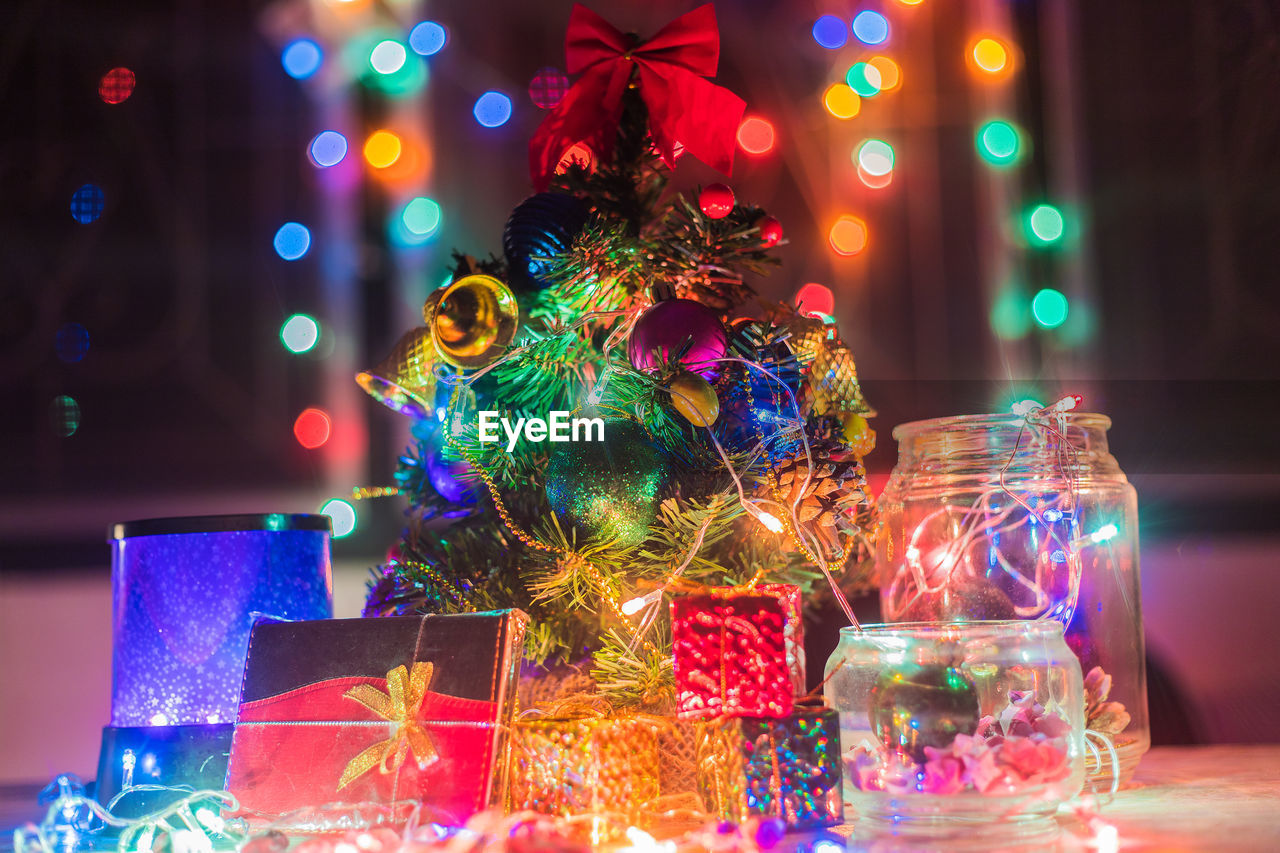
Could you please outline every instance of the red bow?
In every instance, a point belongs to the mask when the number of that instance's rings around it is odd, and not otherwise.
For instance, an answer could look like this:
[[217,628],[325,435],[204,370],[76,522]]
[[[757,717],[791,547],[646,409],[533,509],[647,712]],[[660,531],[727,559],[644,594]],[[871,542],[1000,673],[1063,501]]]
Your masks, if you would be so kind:
[[637,44],[595,13],[578,4],[573,7],[566,37],[567,72],[582,75],[555,109],[546,117],[529,144],[530,166],[535,188],[545,190],[564,152],[575,143],[585,142],[597,157],[611,154],[622,108],[622,96],[636,66],[639,70],[638,89],[649,111],[650,130],[660,154],[669,167],[674,167],[677,142],[700,160],[728,175],[732,167],[736,133],[746,104],[735,94],[702,78],[716,74],[719,54],[719,35],[713,6],[709,2],[671,22],[649,41]]

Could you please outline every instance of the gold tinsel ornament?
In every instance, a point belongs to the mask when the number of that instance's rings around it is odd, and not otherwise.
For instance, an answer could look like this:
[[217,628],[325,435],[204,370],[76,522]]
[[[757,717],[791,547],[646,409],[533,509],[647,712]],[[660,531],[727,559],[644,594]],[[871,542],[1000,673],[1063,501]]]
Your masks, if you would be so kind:
[[838,418],[851,413],[867,417],[874,416],[875,412],[864,399],[858,380],[856,365],[852,354],[840,339],[835,326],[814,318],[795,315],[788,323],[793,335],[792,344],[800,363],[806,367],[807,382],[811,398],[811,414],[817,416],[831,415]]

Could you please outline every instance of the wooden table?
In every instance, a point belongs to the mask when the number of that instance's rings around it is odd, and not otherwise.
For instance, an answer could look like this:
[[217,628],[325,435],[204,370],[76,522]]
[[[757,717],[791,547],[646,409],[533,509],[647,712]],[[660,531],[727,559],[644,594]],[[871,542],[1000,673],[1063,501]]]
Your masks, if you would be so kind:
[[[1060,830],[1056,839],[1031,843],[1011,842],[988,836],[924,845],[887,839],[861,839],[856,827],[840,827],[851,851],[889,852],[931,850],[970,850],[985,853],[1029,853],[1033,851],[1063,851],[1067,853],[1114,853],[1118,851],[1280,851],[1280,745],[1167,747],[1153,749],[1141,762],[1132,785],[1084,816],[1065,806],[1057,818]],[[0,850],[11,849],[13,827],[42,813],[33,798],[40,785],[0,787]],[[776,853],[790,853],[794,846],[784,843]]]
[[1046,850],[1051,851],[1109,853],[1116,851],[1280,851],[1280,745],[1257,745],[1155,748],[1142,759],[1132,784],[1107,802],[1103,797],[1095,809],[1062,807],[1057,818],[1058,838],[1025,843],[985,836],[981,839],[958,839],[927,845],[889,839],[863,839],[856,826],[840,828],[850,837],[848,850],[884,852],[926,850],[980,850],[984,853],[1018,853]]

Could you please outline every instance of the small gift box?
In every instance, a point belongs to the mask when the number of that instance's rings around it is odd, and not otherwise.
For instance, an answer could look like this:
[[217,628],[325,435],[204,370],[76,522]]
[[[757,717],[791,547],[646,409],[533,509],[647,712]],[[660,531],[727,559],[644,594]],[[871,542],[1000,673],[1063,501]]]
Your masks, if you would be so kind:
[[620,817],[633,824],[639,822],[646,807],[658,796],[660,767],[658,727],[645,718],[592,716],[576,718],[527,719],[514,722],[511,743],[511,780],[509,804],[510,811],[528,810],[565,817],[595,814]]
[[791,713],[794,695],[804,692],[805,672],[799,587],[769,583],[753,587],[718,587],[675,597],[672,602],[672,625],[674,668],[678,715],[687,719],[725,715],[784,717]]
[[798,700],[796,709],[786,718],[727,718],[699,723],[698,749],[699,787],[706,810],[721,819],[741,823],[753,816],[779,817],[791,828],[801,829],[836,825],[843,821],[838,714],[818,701]]
[[257,624],[251,635],[240,706],[233,740],[227,787],[240,800],[245,816],[274,818],[296,810],[336,803],[389,803],[416,799],[460,820],[486,807],[501,804],[506,778],[505,741],[514,706],[514,685],[527,617],[515,610],[484,613]]

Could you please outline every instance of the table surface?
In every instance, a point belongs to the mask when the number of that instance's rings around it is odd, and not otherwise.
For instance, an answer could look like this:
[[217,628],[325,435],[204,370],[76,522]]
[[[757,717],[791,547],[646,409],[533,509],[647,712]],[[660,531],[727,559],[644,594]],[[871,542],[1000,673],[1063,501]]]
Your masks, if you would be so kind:
[[1091,808],[1086,799],[1062,808],[1057,817],[1059,831],[1056,838],[1032,843],[1007,842],[994,833],[979,840],[954,839],[927,845],[894,839],[863,839],[856,826],[842,829],[853,834],[849,842],[850,851],[980,850],[984,853],[1020,853],[1040,850],[1100,853],[1130,851],[1280,851],[1280,745],[1249,745],[1154,748],[1141,760],[1132,783],[1109,799],[1101,796]]
[[[861,838],[857,827],[842,827],[850,850],[882,852],[925,850],[973,850],[985,853],[1022,853],[1032,851],[1111,853],[1115,851],[1280,851],[1280,745],[1156,747],[1143,759],[1130,786],[1093,808],[1083,801],[1062,809],[1057,818],[1060,830],[1056,839],[1025,843],[1008,841],[996,835],[955,839],[924,845],[903,840]],[[0,831],[0,849],[12,849],[12,827],[41,815],[33,797],[40,785],[0,787]]]

